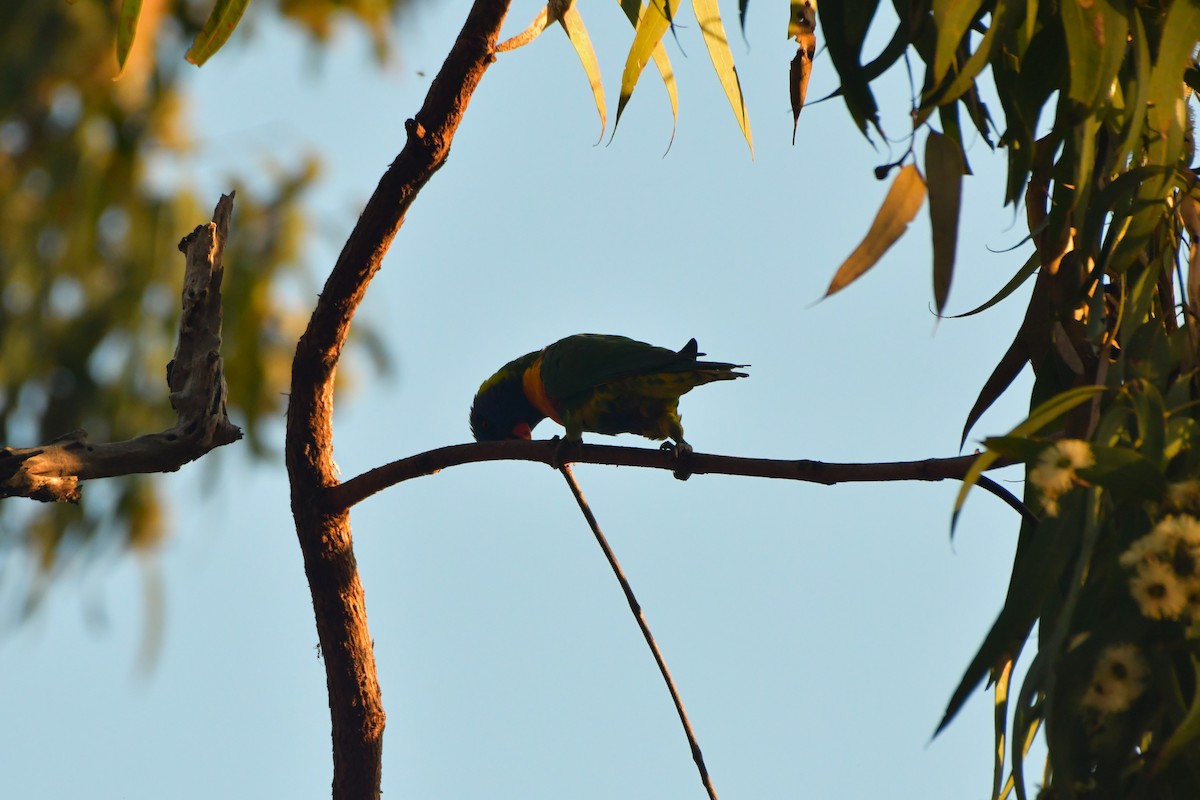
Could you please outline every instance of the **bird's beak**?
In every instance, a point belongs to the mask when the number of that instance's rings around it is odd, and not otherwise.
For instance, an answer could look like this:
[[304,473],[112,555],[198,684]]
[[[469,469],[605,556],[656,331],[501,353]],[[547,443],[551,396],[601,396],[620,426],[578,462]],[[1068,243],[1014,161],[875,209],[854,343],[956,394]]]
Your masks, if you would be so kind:
[[532,431],[530,425],[525,422],[520,422],[515,425],[512,431],[513,436],[520,439],[531,440],[532,436]]

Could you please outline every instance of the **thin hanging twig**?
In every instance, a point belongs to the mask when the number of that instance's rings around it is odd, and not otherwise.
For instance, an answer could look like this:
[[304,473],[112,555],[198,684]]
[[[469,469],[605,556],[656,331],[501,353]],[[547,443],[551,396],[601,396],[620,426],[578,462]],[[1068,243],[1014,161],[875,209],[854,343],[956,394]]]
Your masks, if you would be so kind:
[[710,800],[717,800],[717,795],[703,758],[701,750],[674,681],[647,623],[632,589],[615,555],[610,547],[575,478],[569,464],[563,464],[560,469],[608,562],[621,586],[636,621],[658,666],[672,698],[689,744],[693,759]]

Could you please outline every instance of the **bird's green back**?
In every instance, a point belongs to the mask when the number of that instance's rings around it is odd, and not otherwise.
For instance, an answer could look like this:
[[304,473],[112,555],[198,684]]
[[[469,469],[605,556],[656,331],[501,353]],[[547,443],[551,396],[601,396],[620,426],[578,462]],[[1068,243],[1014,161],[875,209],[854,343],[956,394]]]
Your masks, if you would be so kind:
[[556,402],[563,402],[615,380],[632,376],[692,370],[698,368],[694,342],[679,352],[651,345],[622,336],[594,334],[580,334],[567,337],[547,347],[542,355],[541,378],[546,394]]

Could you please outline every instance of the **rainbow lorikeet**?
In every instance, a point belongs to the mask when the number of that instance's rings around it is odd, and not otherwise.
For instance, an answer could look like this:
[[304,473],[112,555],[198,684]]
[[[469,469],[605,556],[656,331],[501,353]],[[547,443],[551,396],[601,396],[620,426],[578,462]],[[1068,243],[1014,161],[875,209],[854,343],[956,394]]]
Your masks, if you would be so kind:
[[673,438],[677,448],[687,449],[677,407],[681,396],[696,387],[710,382],[745,377],[747,373],[735,371],[747,365],[697,360],[700,354],[694,337],[679,352],[616,335],[576,334],[511,361],[483,383],[475,396],[470,415],[471,428],[476,441],[531,438],[532,428],[547,417],[565,426],[567,440],[578,441],[584,431],[606,434],[634,433],[654,440]]

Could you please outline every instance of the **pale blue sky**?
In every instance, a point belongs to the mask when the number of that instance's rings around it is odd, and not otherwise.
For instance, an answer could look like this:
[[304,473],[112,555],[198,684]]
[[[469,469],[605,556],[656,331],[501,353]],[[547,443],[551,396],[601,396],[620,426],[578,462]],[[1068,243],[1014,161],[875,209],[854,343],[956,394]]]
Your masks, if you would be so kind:
[[[467,410],[478,384],[508,359],[575,332],[618,333],[673,347],[693,336],[713,358],[753,364],[749,380],[700,388],[681,403],[688,439],[701,452],[868,462],[956,455],[963,418],[1022,315],[1024,292],[982,316],[936,326],[930,308],[928,216],[924,213],[878,268],[842,294],[814,306],[837,266],[861,238],[886,189],[871,172],[906,146],[872,151],[838,101],[805,109],[794,148],[787,85],[786,8],[750,7],[750,53],[729,26],[757,145],[751,161],[690,19],[669,49],[679,75],[681,121],[669,156],[670,117],[664,91],[646,75],[611,146],[593,147],[598,126],[584,75],[560,30],[498,60],[485,78],[444,167],[420,196],[361,312],[384,336],[398,369],[379,379],[354,352],[352,390],[338,399],[336,457],[346,476],[399,457],[468,439]],[[955,483],[825,486],[701,476],[682,484],[664,472],[582,466],[576,472],[639,597],[681,690],[721,798],[985,797],[991,782],[991,700],[978,694],[944,736],[928,741],[949,696],[1000,606],[1019,519],[990,495],[971,495],[952,546],[948,533]],[[389,798],[700,798],[704,796],[668,695],[620,592],[560,477],[542,465],[494,463],[461,467],[401,485],[360,505],[352,517],[387,714],[383,792]],[[282,458],[254,466],[225,452],[211,492],[198,466],[163,478],[175,528],[157,563],[166,587],[164,643],[157,669],[145,677],[135,667],[146,612],[141,564],[127,559],[60,584],[33,622],[0,640],[0,772],[10,797],[118,798],[327,797],[331,772],[327,700],[307,587],[291,523]],[[380,73],[362,36],[344,29],[318,69],[298,33],[258,20],[247,47],[233,47],[192,75],[197,161],[181,167],[214,204],[232,169],[259,171],[319,150],[326,167],[310,206],[325,218],[311,237],[307,264],[321,281],[369,192],[403,143],[403,121],[416,111],[469,6],[461,0],[422,7],[403,22],[397,63]],[[1021,219],[1001,207],[1003,158],[975,140],[951,311],[974,307],[1007,281],[1028,253],[994,254],[1021,239]],[[581,7],[598,51],[613,111],[630,30],[616,4]],[[1028,376],[978,424],[975,438],[1005,431],[1023,417]],[[901,68],[881,96],[889,134],[905,134],[908,91]],[[810,99],[836,85],[827,55],[817,57]],[[539,7],[519,1],[509,18],[514,33]]]

